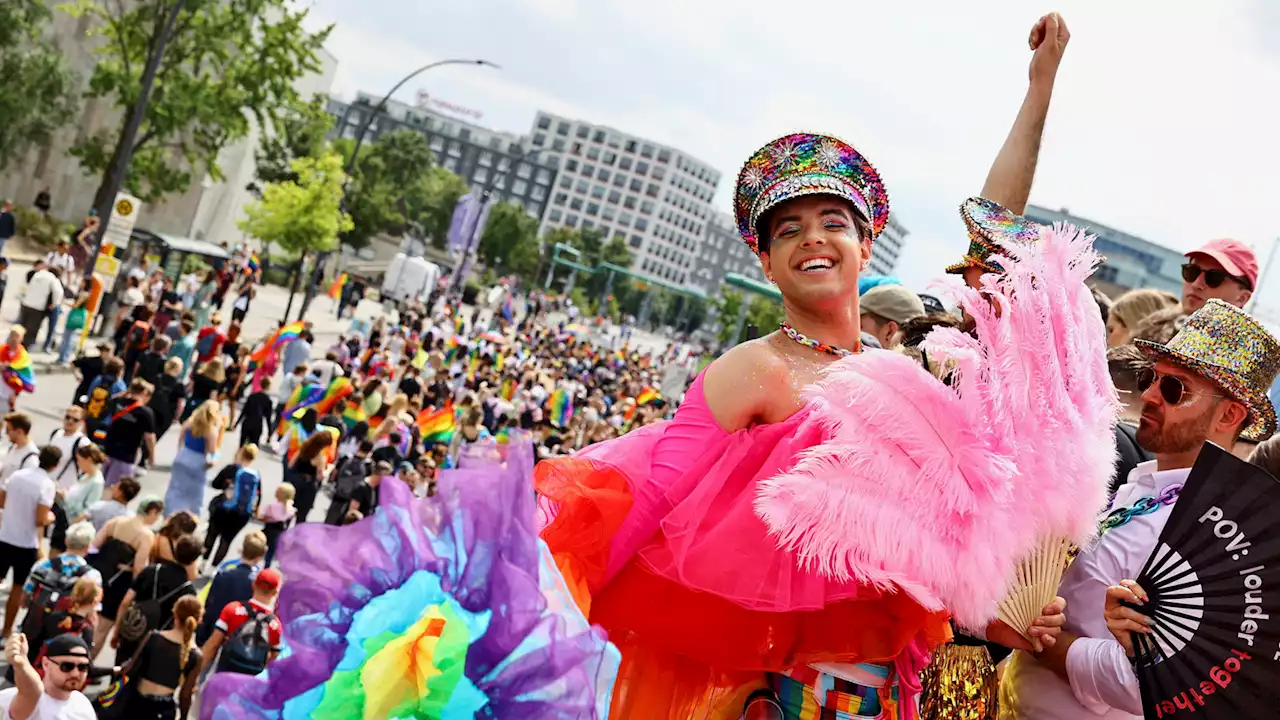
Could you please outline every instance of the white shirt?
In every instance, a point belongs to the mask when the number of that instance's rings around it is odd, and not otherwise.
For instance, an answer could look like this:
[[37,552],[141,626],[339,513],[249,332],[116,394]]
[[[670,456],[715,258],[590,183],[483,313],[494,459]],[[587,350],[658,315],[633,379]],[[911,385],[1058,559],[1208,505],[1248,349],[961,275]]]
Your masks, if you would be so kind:
[[10,477],[5,488],[6,497],[3,515],[0,519],[0,541],[16,547],[33,549],[37,547],[40,534],[35,522],[35,513],[38,506],[53,507],[56,489],[55,484],[46,471],[37,467],[19,470]]
[[322,385],[327,387],[335,377],[343,377],[344,373],[340,365],[335,362],[323,359],[312,364],[312,368],[311,372],[318,377]]
[[8,478],[21,468],[37,467],[39,448],[28,438],[28,442],[22,446],[12,446],[8,453],[0,464],[0,489],[3,489]]
[[[1079,637],[1069,649],[1066,661],[1069,683],[1024,652],[1015,652],[1001,684],[1001,717],[1031,720],[1077,720],[1093,718],[1112,720],[1140,720],[1143,714],[1137,678],[1123,648],[1108,631],[1104,615],[1106,590],[1121,580],[1136,578],[1145,566],[1174,506],[1162,505],[1151,514],[1138,516],[1106,533],[1093,547],[1079,555],[1065,575],[1058,591],[1068,604],[1065,630]],[[1138,498],[1157,495],[1171,485],[1184,483],[1191,468],[1157,472],[1155,460],[1137,465],[1130,473],[1129,482],[1119,488],[1112,507],[1131,506]]]
[[46,269],[42,269],[34,274],[28,284],[21,304],[25,307],[41,311],[45,311],[51,304],[60,302],[63,298],[63,287],[57,277]]
[[[96,715],[91,702],[84,694],[74,690],[66,700],[57,700],[46,694],[42,695],[29,719],[31,720],[96,720]],[[17,695],[17,687],[0,691],[0,718],[8,720],[10,706]]]
[[[66,435],[64,430],[58,430],[48,443],[58,448],[62,453],[62,459],[59,464],[50,474],[59,488],[68,489],[75,485],[78,474],[78,470],[75,464],[74,451],[75,447],[82,447],[90,442],[86,435],[78,430],[71,435]],[[34,459],[28,464],[35,464]]]
[[69,252],[60,254],[53,250],[45,256],[44,261],[48,266],[60,268],[62,273],[62,278],[69,278],[74,273],[75,267],[75,261]]

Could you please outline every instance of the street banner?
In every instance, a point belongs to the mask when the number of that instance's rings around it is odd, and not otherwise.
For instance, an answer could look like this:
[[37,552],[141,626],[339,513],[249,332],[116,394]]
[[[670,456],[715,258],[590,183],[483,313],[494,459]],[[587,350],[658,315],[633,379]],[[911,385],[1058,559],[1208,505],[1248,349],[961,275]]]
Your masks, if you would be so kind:
[[103,241],[121,249],[127,248],[143,203],[137,198],[121,191],[116,197]]

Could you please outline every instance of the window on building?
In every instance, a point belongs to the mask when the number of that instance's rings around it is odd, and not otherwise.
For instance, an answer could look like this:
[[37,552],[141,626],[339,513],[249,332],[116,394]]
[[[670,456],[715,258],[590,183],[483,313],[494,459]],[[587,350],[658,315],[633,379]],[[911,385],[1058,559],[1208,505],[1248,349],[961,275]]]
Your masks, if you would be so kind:
[[605,195],[605,187],[600,185],[594,185],[591,190],[591,195],[593,198],[602,199]]
[[459,139],[463,141],[470,141],[471,137],[471,130],[468,128],[461,128],[458,135]]
[[646,200],[641,203],[640,210],[642,213],[648,215],[653,213],[654,207],[654,202]]
[[540,147],[544,145],[546,141],[546,137],[545,133],[537,133],[534,137],[532,141],[533,145]]
[[592,216],[598,216],[600,209],[600,205],[594,202],[588,204],[586,210],[586,214]]
[[577,170],[579,165],[578,161],[571,158],[566,160],[564,167],[565,171],[573,172]]
[[640,175],[644,175],[648,173],[650,167],[649,163],[643,161],[639,161],[636,166],[636,173]]
[[623,170],[630,170],[632,166],[632,159],[628,157],[623,156],[619,162],[618,167]]
[[599,169],[597,175],[597,179],[603,182],[607,182],[610,177],[610,173],[603,167]]
[[544,130],[548,130],[551,125],[551,120],[549,117],[540,115],[537,119],[537,128]]
[[590,185],[586,180],[580,179],[575,183],[575,191],[581,194],[585,194],[588,192]]
[[665,178],[665,170],[660,167],[654,167],[651,177],[656,180],[661,181]]
[[501,143],[501,139],[496,136],[489,138],[488,147],[495,150],[500,148]]
[[453,172],[457,172],[458,166],[458,162],[456,158],[450,157],[446,159],[444,164],[447,169]]
[[551,176],[550,170],[544,168],[540,168],[537,173],[536,182],[543,185],[547,185],[550,184]]
[[579,142],[574,142],[571,150],[571,154],[580,156],[582,149],[582,144]]
[[589,135],[589,129],[586,125],[582,125],[577,128],[576,133],[576,137],[582,139],[586,139]]
[[564,206],[568,201],[568,193],[557,193],[554,198],[553,202],[557,205]]
[[617,160],[617,152],[606,152],[603,156],[603,162],[611,166],[615,164]]
[[546,198],[547,194],[546,188],[540,185],[535,185],[532,189],[530,196],[533,200],[541,201]]
[[631,153],[635,153],[637,148],[637,142],[633,140],[628,140],[625,145],[625,150]]
[[623,204],[624,208],[634,210],[637,205],[637,198],[629,196],[624,199]]
[[596,130],[592,138],[593,142],[599,143],[603,143],[606,137],[606,133],[602,130]]
[[584,205],[584,200],[578,197],[574,197],[570,202],[570,209],[579,211],[583,209]]
[[528,188],[528,183],[524,180],[517,179],[514,183],[511,190],[513,194],[521,196],[527,194]]
[[623,211],[619,217],[620,224],[624,227],[630,227],[634,218],[632,214]]
[[644,218],[638,218],[634,224],[634,228],[639,231],[644,232],[648,227],[648,220]]
[[534,202],[530,202],[526,207],[526,212],[535,218],[540,218],[542,214],[543,208],[542,204]]
[[511,158],[504,156],[499,158],[498,163],[498,170],[501,172],[508,172],[511,167]]
[[460,143],[455,140],[449,142],[448,149],[448,154],[454,157],[460,157],[462,148]]
[[584,218],[582,224],[582,229],[592,229],[596,224],[592,221]]
[[626,185],[626,178],[623,174],[619,173],[615,173],[613,177],[612,184],[616,187],[621,188]]
[[592,160],[599,160],[601,152],[599,148],[592,146],[587,149],[586,153],[588,158]]
[[566,215],[565,222],[566,226],[571,227],[577,227],[579,223],[579,216],[571,213]]
[[665,149],[661,149],[658,154],[657,158],[658,162],[663,163],[669,163],[671,154],[669,150]]
[[473,179],[477,182],[482,183],[486,182],[488,177],[488,171],[482,167],[476,169],[473,175]]
[[432,150],[438,153],[442,152],[444,149],[444,139],[439,136],[434,136],[430,139],[429,146]]
[[517,167],[517,177],[521,178],[528,179],[532,176],[532,166],[526,162],[520,162]]
[[558,124],[556,131],[557,134],[561,136],[567,136],[569,132],[570,126],[568,122],[561,121]]
[[585,177],[590,178],[594,176],[595,170],[595,166],[589,163],[583,163],[581,174]]
[[644,184],[641,180],[632,178],[630,182],[630,190],[633,192],[640,192],[643,190]]
[[615,220],[616,212],[613,208],[606,205],[603,208],[601,214],[602,219],[607,221],[611,221]]
[[629,243],[631,247],[635,248],[639,248],[642,243],[642,237],[639,235],[632,235]]
[[552,143],[552,150],[556,152],[563,152],[566,146],[564,140],[559,138],[555,138]]
[[649,184],[646,189],[645,194],[650,197],[656,198],[659,194],[659,185],[655,184]]
[[654,154],[655,150],[654,146],[646,143],[642,147],[640,153],[642,157],[647,158],[652,158]]
[[572,179],[568,176],[561,176],[557,185],[561,188],[567,189],[572,186]]
[[608,202],[615,204],[619,203],[621,199],[621,193],[617,190],[611,190],[608,194]]
[[548,214],[548,220],[553,223],[557,223],[561,222],[562,214],[560,210],[552,209]]
[[625,231],[618,229],[613,229],[613,238],[618,239],[625,240],[627,235]]

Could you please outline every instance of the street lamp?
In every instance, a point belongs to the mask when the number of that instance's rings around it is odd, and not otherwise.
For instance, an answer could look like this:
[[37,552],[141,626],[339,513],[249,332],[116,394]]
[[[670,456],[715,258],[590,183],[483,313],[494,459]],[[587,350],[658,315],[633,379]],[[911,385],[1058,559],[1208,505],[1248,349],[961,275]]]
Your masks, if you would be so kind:
[[[430,63],[419,68],[408,74],[393,86],[372,109],[356,135],[353,150],[345,168],[346,180],[344,184],[344,195],[357,161],[358,155],[364,139],[373,121],[385,108],[390,99],[403,85],[424,72],[441,66],[458,64],[484,66],[501,69],[498,64],[482,59],[447,59]],[[300,312],[299,318],[304,317],[311,301],[314,297],[325,263],[332,251],[321,254],[315,265],[312,280],[308,285]],[[345,196],[342,204],[345,206]]]

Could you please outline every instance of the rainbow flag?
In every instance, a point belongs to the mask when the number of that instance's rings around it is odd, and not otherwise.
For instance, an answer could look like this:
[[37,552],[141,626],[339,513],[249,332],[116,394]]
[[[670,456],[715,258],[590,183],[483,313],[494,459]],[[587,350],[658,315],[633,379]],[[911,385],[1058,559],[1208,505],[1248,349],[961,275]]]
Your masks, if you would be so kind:
[[36,389],[35,378],[30,357],[26,349],[20,345],[15,348],[5,344],[0,346],[0,362],[8,366],[3,372],[3,381],[15,392],[32,392]]
[[251,252],[247,261],[246,274],[251,274],[255,273],[261,269],[260,260],[256,252]]
[[638,405],[644,405],[661,398],[660,394],[657,390],[650,386],[646,386],[639,394],[636,399]]
[[423,441],[428,443],[441,442],[450,442],[456,426],[454,409],[451,401],[447,401],[445,405],[438,410],[426,409],[419,413],[416,422]]
[[548,412],[551,423],[555,426],[561,428],[567,427],[573,414],[573,402],[565,389],[561,387],[555,390],[548,399]]
[[344,424],[348,431],[353,430],[358,423],[367,421],[367,415],[359,404],[348,402],[341,416]]
[[281,414],[282,419],[288,419],[293,417],[300,411],[316,403],[324,396],[325,390],[319,383],[309,378],[298,385],[287,400]]
[[255,366],[262,366],[271,353],[277,351],[298,337],[305,327],[303,322],[298,321],[284,325],[274,332],[250,357]]
[[354,393],[355,389],[350,379],[343,377],[334,378],[314,406],[320,416],[326,415],[333,411],[341,401]]
[[456,337],[449,337],[445,343],[446,349],[446,353],[445,360],[447,364],[451,364],[456,356],[459,347],[459,343]]
[[328,291],[328,295],[331,299],[338,300],[341,296],[342,291],[348,280],[348,275],[345,273],[341,273],[331,285]]
[[515,394],[516,386],[516,380],[509,376],[504,378],[501,387],[500,394],[504,400],[511,401]]

